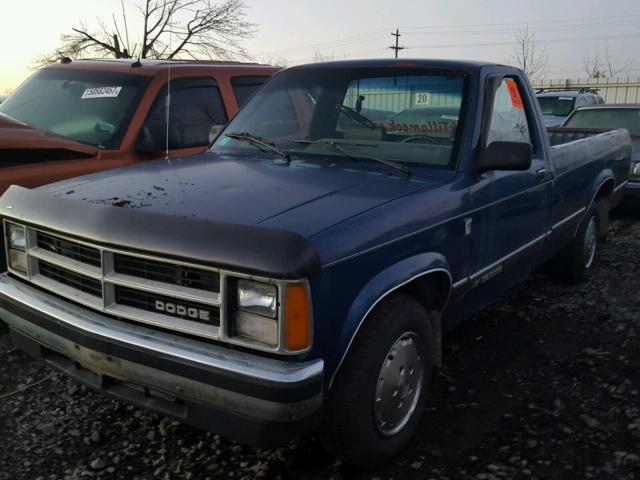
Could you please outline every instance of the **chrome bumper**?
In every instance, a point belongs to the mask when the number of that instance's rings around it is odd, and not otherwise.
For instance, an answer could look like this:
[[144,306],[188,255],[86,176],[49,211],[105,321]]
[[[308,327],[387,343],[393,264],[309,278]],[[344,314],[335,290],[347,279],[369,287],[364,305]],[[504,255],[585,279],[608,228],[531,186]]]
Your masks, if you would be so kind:
[[[51,295],[2,273],[0,277],[0,316],[11,328],[18,346],[91,386],[120,399],[144,406],[203,428],[220,432],[231,431],[230,437],[237,438],[238,422],[259,422],[260,432],[268,434],[269,423],[293,423],[310,418],[321,408],[323,397],[323,361],[318,359],[300,364],[262,357],[158,331],[105,316]],[[262,444],[266,442],[253,441],[246,428],[249,438],[239,438],[248,443]],[[213,419],[213,425],[201,423],[204,418]]]

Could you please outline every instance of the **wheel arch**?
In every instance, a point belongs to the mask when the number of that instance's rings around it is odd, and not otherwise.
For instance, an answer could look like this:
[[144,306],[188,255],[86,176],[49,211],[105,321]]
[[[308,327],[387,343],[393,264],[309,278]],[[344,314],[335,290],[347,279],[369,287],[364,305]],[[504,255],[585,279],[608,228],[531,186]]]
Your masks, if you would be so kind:
[[615,190],[615,178],[613,174],[610,170],[605,170],[596,178],[590,199],[586,206],[585,212],[577,226],[574,233],[574,237],[578,234],[579,228],[591,209],[593,205],[597,205],[600,222],[601,231],[605,231],[608,223],[608,215],[609,207],[608,202],[602,202],[599,200],[609,199],[612,197]]
[[440,253],[423,253],[403,260],[382,271],[372,278],[360,292],[352,304],[344,322],[340,337],[338,352],[339,358],[330,378],[329,387],[332,385],[361,327],[375,307],[386,298],[395,293],[402,292],[410,295],[423,304],[430,314],[436,346],[435,358],[436,364],[440,366],[441,352],[441,315],[448,303],[451,293],[453,283],[448,262]]

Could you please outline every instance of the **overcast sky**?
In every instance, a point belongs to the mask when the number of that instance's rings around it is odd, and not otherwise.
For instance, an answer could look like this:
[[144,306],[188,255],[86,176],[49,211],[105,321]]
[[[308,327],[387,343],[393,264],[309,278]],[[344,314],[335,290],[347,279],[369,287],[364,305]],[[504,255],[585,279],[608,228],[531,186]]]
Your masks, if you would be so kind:
[[[426,0],[245,0],[247,19],[259,25],[255,37],[244,42],[244,46],[255,59],[262,61],[283,59],[292,64],[312,61],[316,52],[325,57],[338,59],[390,57],[394,54],[388,47],[394,41],[390,33],[398,26],[402,35],[399,43],[407,48],[400,53],[402,57],[475,59],[508,62],[514,46],[514,30],[527,25],[535,34],[538,45],[545,48],[548,59],[548,78],[563,78],[584,76],[584,59],[599,50],[602,58],[606,45],[615,68],[626,68],[626,75],[640,76],[640,0],[444,0],[437,2]],[[29,66],[37,55],[52,50],[58,44],[60,35],[84,19],[91,27],[98,16],[109,22],[112,12],[120,10],[120,0],[57,0],[52,2],[43,0],[6,0],[3,10],[3,24],[0,30],[0,92],[15,87],[30,74]],[[133,17],[136,0],[124,0]]]

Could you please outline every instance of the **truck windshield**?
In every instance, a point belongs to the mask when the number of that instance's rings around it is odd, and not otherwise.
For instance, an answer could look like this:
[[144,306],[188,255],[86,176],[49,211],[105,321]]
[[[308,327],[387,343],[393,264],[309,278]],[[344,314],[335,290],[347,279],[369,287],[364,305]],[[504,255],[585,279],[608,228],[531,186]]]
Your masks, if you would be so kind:
[[35,128],[50,131],[78,142],[107,149],[118,148],[137,104],[149,81],[149,77],[100,71],[73,70],[66,68],[48,68],[37,73],[26,82],[0,105],[0,112]]
[[[347,156],[363,160],[372,159],[441,168],[453,168],[460,134],[459,124],[465,91],[465,75],[461,72],[437,72],[412,68],[349,68],[319,67],[287,70],[273,77],[248,103],[231,122],[212,147],[215,151],[255,154],[256,145],[238,138],[238,134],[248,134],[270,143],[290,155]],[[349,155],[341,154],[347,148]]]
[[571,116],[563,126],[577,128],[590,128],[613,129],[624,128],[628,130],[631,136],[636,137],[640,137],[640,108],[626,108],[597,108],[578,110]]
[[552,96],[548,96],[540,97],[539,95],[538,99],[543,115],[560,116],[567,116],[574,110],[575,99],[574,97]]

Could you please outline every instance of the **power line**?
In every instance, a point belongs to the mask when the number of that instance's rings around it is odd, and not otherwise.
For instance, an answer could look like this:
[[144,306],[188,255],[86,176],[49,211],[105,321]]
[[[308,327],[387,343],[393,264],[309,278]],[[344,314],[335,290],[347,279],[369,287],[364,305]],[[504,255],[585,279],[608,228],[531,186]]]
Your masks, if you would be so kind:
[[[556,25],[546,27],[542,26],[530,29],[531,33],[592,29],[595,27],[606,27],[609,29],[621,29],[627,27],[637,27],[638,20],[617,20],[610,22],[597,22],[578,24]],[[427,31],[421,31],[409,32],[413,36],[429,35],[495,35],[513,35],[514,31],[512,27],[508,29],[478,30],[449,30]]]
[[402,28],[406,30],[416,30],[427,29],[431,30],[438,29],[463,28],[499,27],[500,26],[520,26],[556,23],[569,24],[583,22],[593,22],[597,24],[610,20],[619,19],[629,20],[635,18],[639,18],[640,14],[634,14],[633,15],[617,16],[580,18],[569,20],[565,19],[557,20],[544,20],[524,22],[514,22],[487,24],[451,24],[447,25],[419,26],[403,26]]
[[[498,35],[513,34],[513,29],[504,27],[522,27],[526,25],[539,25],[530,30],[534,33],[546,31],[587,29],[593,27],[621,28],[627,26],[636,26],[635,19],[640,20],[640,15],[629,15],[627,16],[614,16],[595,18],[587,18],[538,21],[485,24],[440,25],[426,26],[400,27],[404,30],[410,30],[411,35],[431,35],[435,34],[444,35],[485,35],[494,34]],[[357,44],[372,42],[378,39],[382,39],[388,30],[379,30],[343,38],[322,42],[307,44],[291,48],[254,53],[255,57],[264,57],[281,55],[285,56],[301,54],[320,49],[342,48]],[[487,30],[486,27],[503,27],[491,30]]]
[[373,32],[366,33],[358,35],[330,41],[303,45],[286,49],[261,52],[254,55],[263,56],[276,55],[290,53],[298,53],[306,51],[311,51],[320,48],[329,48],[343,46],[348,46],[354,44],[366,42],[370,41],[375,38],[378,37],[382,38],[387,31],[386,29]]
[[[582,37],[576,37],[556,38],[544,40],[536,40],[541,43],[564,42],[572,42],[590,40],[603,40],[619,38],[624,38],[639,37],[640,33],[630,33],[626,34],[600,36]],[[470,43],[460,44],[420,45],[412,47],[406,47],[411,49],[426,48],[430,49],[447,48],[478,47],[494,46],[513,45],[514,41],[502,41],[498,42]]]

